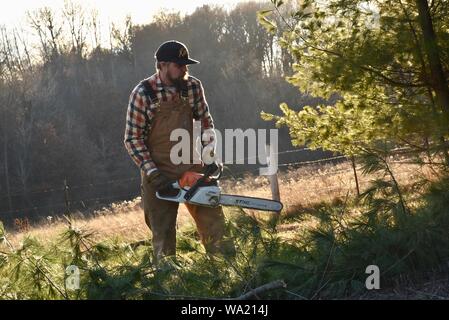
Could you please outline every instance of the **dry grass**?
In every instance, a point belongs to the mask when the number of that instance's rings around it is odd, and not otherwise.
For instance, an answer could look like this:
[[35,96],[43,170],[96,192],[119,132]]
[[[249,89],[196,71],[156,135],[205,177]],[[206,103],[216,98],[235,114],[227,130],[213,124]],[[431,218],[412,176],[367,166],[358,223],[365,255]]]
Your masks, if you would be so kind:
[[[349,162],[336,164],[305,166],[298,168],[289,168],[278,175],[281,199],[284,205],[283,215],[293,215],[320,202],[328,202],[333,201],[337,198],[344,198],[348,195],[353,197],[356,193],[356,189],[353,170]],[[95,233],[93,240],[99,241],[114,237],[118,237],[131,242],[149,238],[151,234],[145,223],[140,197],[130,201],[112,204],[110,208],[96,211],[93,217],[84,217],[80,214],[74,214],[73,224]],[[271,189],[267,177],[261,176],[250,175],[238,180],[226,180],[221,182],[224,193],[236,194],[256,197],[271,198]],[[50,241],[56,238],[67,226],[67,221],[63,219],[58,219],[47,223],[31,226],[27,232],[10,232],[9,240],[15,245],[19,244],[26,235],[34,236],[44,241]],[[422,176],[431,177],[432,173],[429,169],[407,164],[396,164],[392,167],[400,185],[406,185]],[[178,217],[178,227],[188,224],[192,224],[193,220],[185,207],[181,204]],[[358,174],[360,188],[362,192],[368,185],[373,176],[362,176],[359,169]],[[296,225],[280,225],[278,230],[287,232],[300,226]],[[258,217],[272,215],[272,213],[261,213],[254,210],[245,210],[247,213]]]
[[[85,217],[80,213],[74,213],[72,220],[73,225],[94,233],[92,239],[95,241],[100,241],[111,238],[118,237],[126,240],[132,242],[144,239],[151,236],[150,232],[145,223],[143,211],[141,207],[141,199],[138,197],[132,201],[128,201],[112,204],[110,208],[96,211],[92,217]],[[33,226],[26,232],[11,232],[8,238],[13,245],[17,245],[22,241],[25,236],[32,236],[44,241],[50,242],[59,236],[68,227],[68,220],[63,218],[59,218],[54,221],[39,225]],[[184,206],[180,206],[178,217],[178,227],[193,220]]]
[[[337,198],[345,198],[347,194],[350,197],[356,195],[356,187],[353,169],[349,162],[345,162],[338,164],[318,165],[296,168],[289,168],[284,172],[280,173],[278,178],[281,198],[284,205],[283,215],[294,214],[299,210],[303,208],[309,208],[320,202],[329,202],[333,201]],[[222,183],[223,191],[237,194],[258,197],[266,197],[271,198],[271,191],[269,182],[267,178],[262,176],[254,176],[248,175],[241,181],[234,182],[228,181]],[[417,180],[421,177],[431,178],[435,174],[427,167],[421,167],[417,165],[396,163],[391,167],[400,186],[406,186]],[[372,175],[362,175],[361,170],[357,169],[360,192],[364,191],[375,177]]]
[[[319,218],[312,214],[302,214],[312,211],[317,204],[325,202],[335,205],[337,199],[343,200],[348,196],[354,196],[356,192],[353,169],[349,163],[341,163],[333,165],[312,165],[296,168],[292,167],[278,174],[281,198],[284,204],[283,217],[293,216],[293,219],[282,220],[277,226],[277,235],[284,241],[298,245],[298,239],[304,235],[303,231],[307,231],[319,222]],[[95,212],[93,217],[87,217],[75,212],[72,217],[72,223],[76,226],[94,233],[92,240],[97,241],[112,239],[116,237],[125,242],[139,242],[150,238],[151,234],[145,223],[140,198],[113,204],[109,207]],[[447,289],[449,281],[446,269],[441,267],[429,270],[416,278],[416,275],[404,276],[400,274],[397,278],[392,278],[393,285],[375,291],[371,291],[343,298],[354,299],[447,299],[449,294]],[[221,183],[224,193],[270,198],[271,194],[270,185],[267,177],[248,175],[238,180],[225,180]],[[38,225],[31,225],[27,232],[17,232],[9,233],[8,238],[14,246],[18,246],[25,236],[30,235],[38,238],[45,243],[55,240],[67,227],[67,220],[61,218]],[[434,179],[437,175],[428,168],[416,165],[396,163],[392,165],[392,169],[401,187],[406,188],[420,178]],[[189,230],[193,222],[185,207],[181,204],[178,219],[178,224],[181,233],[186,226]],[[362,176],[359,169],[358,173],[360,188],[362,192],[368,187],[370,182],[375,176]],[[269,217],[274,214],[252,210],[244,210],[250,215],[258,219]],[[355,207],[346,213],[350,215],[357,214]],[[231,212],[225,209],[225,213],[231,216]]]

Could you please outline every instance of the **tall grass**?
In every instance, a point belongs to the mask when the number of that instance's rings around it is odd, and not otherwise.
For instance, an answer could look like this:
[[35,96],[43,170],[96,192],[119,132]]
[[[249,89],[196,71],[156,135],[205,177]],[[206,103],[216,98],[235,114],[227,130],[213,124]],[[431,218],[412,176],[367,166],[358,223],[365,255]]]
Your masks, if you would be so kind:
[[[330,202],[316,204],[281,219],[278,223],[298,223],[299,227],[288,236],[267,221],[249,216],[238,210],[227,210],[228,227],[237,247],[236,257],[210,256],[205,254],[193,226],[187,225],[181,228],[177,246],[178,254],[175,258],[168,258],[158,265],[154,264],[151,245],[148,241],[131,243],[117,237],[99,242],[93,241],[93,234],[71,225],[54,241],[44,245],[36,238],[26,237],[20,246],[8,245],[8,236],[2,228],[2,244],[0,258],[0,298],[5,299],[132,299],[235,298],[266,283],[276,280],[283,280],[288,287],[264,292],[254,297],[269,299],[308,299],[353,298],[365,295],[366,266],[375,264],[380,268],[382,288],[394,287],[401,278],[419,282],[430,270],[446,271],[449,254],[449,177],[430,184],[411,208],[406,219],[392,219],[396,206],[378,206],[377,201],[363,201],[349,196]],[[70,265],[76,265],[80,270],[80,290],[70,290],[66,286],[66,268]],[[407,199],[408,193],[404,190],[403,197]]]
[[[237,248],[236,257],[210,256],[205,253],[192,222],[181,213],[182,222],[178,231],[177,256],[167,258],[156,266],[141,210],[136,202],[116,206],[115,212],[101,212],[93,219],[62,220],[50,225],[44,225],[27,234],[22,233],[8,234],[0,223],[0,299],[230,299],[239,297],[253,289],[276,280],[283,280],[287,286],[261,292],[251,297],[270,299],[309,299],[362,298],[370,295],[365,286],[367,265],[378,265],[381,275],[381,288],[387,291],[402,285],[422,283],[431,272],[448,276],[449,246],[449,179],[443,172],[437,177],[417,171],[416,167],[401,165],[400,170],[381,159],[367,156],[361,168],[365,174],[360,180],[363,191],[361,197],[356,197],[351,180],[351,171],[343,164],[333,167],[316,168],[314,176],[307,170],[296,169],[280,175],[281,191],[286,209],[278,220],[249,210],[226,209],[227,226]],[[249,179],[252,183],[222,184],[228,192],[266,197],[270,191],[264,179]],[[67,284],[66,267],[76,265],[80,272],[80,288],[74,291]]]

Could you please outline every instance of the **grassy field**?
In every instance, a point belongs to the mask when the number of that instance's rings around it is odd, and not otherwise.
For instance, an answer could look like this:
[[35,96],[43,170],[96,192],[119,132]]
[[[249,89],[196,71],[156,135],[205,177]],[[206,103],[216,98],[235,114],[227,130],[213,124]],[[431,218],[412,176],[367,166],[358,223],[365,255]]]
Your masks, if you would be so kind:
[[[176,260],[169,259],[160,267],[155,266],[152,260],[150,233],[145,224],[139,198],[129,202],[117,203],[96,212],[93,217],[84,218],[80,215],[70,221],[59,218],[37,225],[27,226],[27,230],[6,230],[6,236],[0,247],[0,297],[4,299],[19,298],[58,299],[100,299],[104,298],[147,299],[188,298],[235,298],[267,283],[285,283],[287,287],[280,287],[261,293],[258,297],[273,299],[317,299],[348,298],[352,299],[403,298],[447,298],[447,263],[449,259],[449,249],[445,249],[448,235],[444,228],[448,225],[445,186],[434,182],[436,175],[429,168],[397,163],[392,166],[399,184],[405,191],[424,178],[432,187],[422,188],[421,197],[411,196],[406,200],[412,213],[410,218],[400,223],[390,223],[388,219],[379,219],[374,222],[366,217],[371,210],[357,200],[353,171],[349,163],[333,165],[291,168],[279,174],[280,194],[285,208],[276,221],[273,214],[232,208],[225,208],[229,229],[235,240],[238,254],[235,258],[211,257],[205,254],[196,234],[193,222],[185,208],[181,205],[178,220],[178,256]],[[222,187],[226,193],[263,197],[271,197],[270,185],[266,177],[246,176],[240,179],[222,181]],[[367,291],[363,281],[367,276],[364,269],[371,264],[379,265],[382,272],[382,290]],[[72,264],[79,266],[81,273],[81,289],[74,291],[66,290],[65,267]],[[375,176],[363,176],[358,172],[361,191],[367,190]]]
[[[284,172],[279,173],[279,183],[281,198],[284,208],[281,217],[292,216],[301,212],[301,208],[308,208],[322,202],[330,202],[346,196],[355,197],[356,189],[353,170],[348,162],[335,165],[318,165],[299,168],[290,168]],[[80,213],[74,213],[73,222],[76,226],[93,232],[93,238],[97,241],[105,240],[112,237],[119,237],[125,241],[131,242],[146,239],[151,236],[145,223],[141,206],[141,200],[138,196],[136,200],[114,203],[110,207],[95,211],[94,217],[85,217]],[[24,228],[19,227],[9,230],[9,241],[16,246],[27,236],[33,236],[42,241],[51,241],[67,228],[67,220],[62,218],[54,218],[49,221],[32,225],[28,225]],[[271,198],[271,191],[268,179],[263,176],[246,175],[242,178],[222,181],[221,185],[225,193],[267,198]],[[420,175],[431,176],[431,171],[424,169],[418,172],[415,165],[401,165],[399,170],[398,179],[401,184],[406,184],[417,179]],[[178,220],[178,227],[192,224],[193,220],[184,205],[180,205]],[[359,170],[358,175],[360,187],[362,191],[368,186],[372,177],[362,175]],[[290,229],[294,230],[293,225],[279,225],[282,230]],[[255,210],[244,210],[250,215],[258,215]],[[273,215],[264,212],[261,217]]]

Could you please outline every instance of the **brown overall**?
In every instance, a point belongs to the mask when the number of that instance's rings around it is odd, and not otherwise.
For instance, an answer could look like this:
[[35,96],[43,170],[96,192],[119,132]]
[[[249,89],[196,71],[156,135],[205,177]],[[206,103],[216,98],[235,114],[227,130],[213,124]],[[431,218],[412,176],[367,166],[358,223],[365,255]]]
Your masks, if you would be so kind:
[[[146,143],[154,162],[159,170],[174,181],[180,178],[185,171],[192,171],[201,172],[201,164],[173,164],[170,158],[170,150],[178,141],[170,141],[170,134],[174,129],[181,128],[188,130],[191,141],[193,137],[193,115],[191,107],[186,99],[180,97],[175,101],[160,101],[159,106],[152,120],[151,127]],[[176,251],[176,222],[179,203],[159,199],[155,196],[156,191],[150,185],[144,173],[142,173],[142,197],[146,223],[152,232],[152,239],[154,255],[157,260],[164,256],[175,255]],[[228,253],[233,251],[233,242],[223,239],[225,232],[225,221],[222,207],[212,208],[186,204],[188,210],[195,221],[200,238],[205,248],[208,253]],[[192,161],[193,153],[193,146],[190,142],[190,156]]]

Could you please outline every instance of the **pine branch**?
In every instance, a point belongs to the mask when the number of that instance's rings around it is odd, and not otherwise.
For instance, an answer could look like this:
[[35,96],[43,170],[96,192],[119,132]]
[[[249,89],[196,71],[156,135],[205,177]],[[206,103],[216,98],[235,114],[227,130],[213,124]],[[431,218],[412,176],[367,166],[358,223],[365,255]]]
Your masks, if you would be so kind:
[[233,300],[245,300],[258,295],[265,292],[281,288],[285,288],[287,287],[286,283],[282,280],[276,280],[256,288],[236,298],[232,299]]

